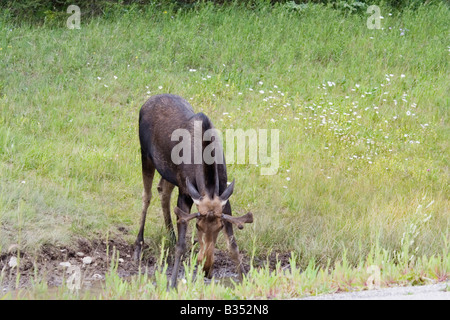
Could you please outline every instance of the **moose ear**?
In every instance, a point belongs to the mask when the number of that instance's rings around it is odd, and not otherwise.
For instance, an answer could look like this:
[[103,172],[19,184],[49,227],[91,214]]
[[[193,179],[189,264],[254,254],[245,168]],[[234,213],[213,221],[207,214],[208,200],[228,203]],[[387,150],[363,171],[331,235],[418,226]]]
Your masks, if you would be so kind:
[[233,178],[233,181],[224,191],[220,196],[220,198],[222,206],[224,206],[227,202],[229,198],[232,194],[234,190],[234,185],[235,181]]
[[187,190],[192,199],[196,205],[199,205],[201,198],[202,198],[199,193],[195,186],[189,181],[189,178],[186,178],[186,184]]

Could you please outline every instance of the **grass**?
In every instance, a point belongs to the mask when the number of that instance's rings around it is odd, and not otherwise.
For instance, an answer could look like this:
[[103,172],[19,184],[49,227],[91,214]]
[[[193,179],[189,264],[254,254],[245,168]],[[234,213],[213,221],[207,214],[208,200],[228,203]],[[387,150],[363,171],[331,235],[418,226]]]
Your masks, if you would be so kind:
[[96,299],[100,300],[123,299],[162,299],[169,300],[202,299],[212,300],[293,299],[329,293],[377,289],[397,285],[421,285],[449,279],[448,267],[450,257],[448,250],[436,256],[419,258],[414,264],[400,263],[386,250],[374,245],[366,260],[361,259],[356,267],[351,266],[344,252],[342,260],[337,261],[333,266],[329,264],[325,267],[316,264],[314,260],[309,261],[306,268],[299,268],[295,254],[292,255],[287,266],[283,267],[279,261],[273,269],[268,266],[257,268],[251,267],[248,273],[241,282],[226,282],[222,279],[213,279],[206,282],[202,276],[197,276],[197,267],[189,261],[196,261],[196,255],[192,250],[188,261],[184,263],[184,274],[176,289],[168,288],[166,253],[163,246],[158,262],[158,267],[152,276],[145,272],[125,279],[117,273],[119,253],[114,250],[109,271],[102,282],[89,289],[77,289],[70,285],[70,279],[66,279],[61,287],[49,288],[44,278],[36,277],[33,287],[6,292],[1,299]]
[[[258,166],[237,164],[227,166],[230,179],[236,178],[235,193],[231,200],[236,213],[254,212],[255,224],[236,232],[241,251],[265,257],[271,252],[295,252],[297,267],[305,271],[313,260],[315,267],[328,268],[344,261],[354,267],[369,258],[375,243],[388,252],[393,261],[419,263],[419,257],[434,259],[440,255],[448,274],[449,213],[448,188],[449,32],[449,8],[442,3],[399,12],[382,7],[382,30],[368,30],[365,15],[348,15],[324,6],[310,5],[300,13],[283,7],[263,7],[252,11],[236,6],[204,5],[192,10],[159,9],[152,6],[140,14],[132,11],[115,16],[81,21],[81,30],[68,30],[63,22],[59,25],[14,24],[5,16],[0,17],[0,251],[5,254],[11,245],[19,245],[22,251],[35,252],[45,244],[70,246],[77,237],[92,239],[119,236],[132,242],[137,233],[142,191],[137,124],[139,108],[150,95],[169,92],[183,96],[199,111],[206,113],[218,129],[237,128],[263,128],[280,130],[280,166],[277,175],[262,177]],[[153,255],[157,255],[165,233],[159,201],[155,195],[150,207],[145,237]],[[129,230],[128,235],[120,233],[123,228]]]

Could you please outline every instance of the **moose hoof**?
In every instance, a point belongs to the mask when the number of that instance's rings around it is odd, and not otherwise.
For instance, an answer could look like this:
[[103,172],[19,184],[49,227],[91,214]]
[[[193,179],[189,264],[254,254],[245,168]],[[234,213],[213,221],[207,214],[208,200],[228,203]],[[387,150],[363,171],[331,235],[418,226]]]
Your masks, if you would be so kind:
[[136,245],[136,246],[134,250],[133,257],[133,261],[136,262],[140,261],[142,257],[141,254],[141,249],[142,245],[140,244]]

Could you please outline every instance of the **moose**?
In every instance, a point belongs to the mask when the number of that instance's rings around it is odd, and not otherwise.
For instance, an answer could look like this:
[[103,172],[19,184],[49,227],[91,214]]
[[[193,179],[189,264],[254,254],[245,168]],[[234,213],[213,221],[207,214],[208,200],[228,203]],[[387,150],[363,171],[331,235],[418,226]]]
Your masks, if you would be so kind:
[[[140,227],[135,244],[135,248],[133,256],[134,260],[140,260],[143,241],[144,227],[148,208],[152,197],[152,184],[156,168],[161,177],[157,189],[160,195],[164,221],[172,240],[176,242],[174,263],[171,280],[171,287],[176,286],[180,262],[186,250],[186,237],[187,227],[190,220],[196,219],[197,239],[199,246],[198,261],[203,263],[203,271],[209,279],[212,275],[215,244],[220,231],[224,229],[230,255],[236,266],[240,279],[244,271],[239,254],[239,250],[233,232],[233,224],[242,229],[244,223],[253,223],[253,216],[251,212],[239,217],[233,217],[229,199],[234,189],[234,180],[228,186],[225,159],[216,157],[220,161],[187,161],[179,163],[175,163],[172,158],[174,148],[178,141],[173,141],[172,134],[176,129],[184,129],[193,135],[195,123],[200,123],[202,132],[215,129],[208,117],[202,113],[195,113],[191,105],[184,99],[179,96],[170,94],[161,94],[149,98],[140,109],[139,118],[139,137],[141,149],[142,173],[144,189],[142,197],[143,205],[140,222]],[[178,240],[176,240],[170,212],[170,204],[171,194],[176,185],[179,191],[177,205],[174,209],[177,219]],[[197,212],[189,213],[194,202],[197,208]],[[202,141],[200,153],[208,146]],[[215,155],[223,155],[223,150],[215,150]],[[190,145],[195,151],[194,140]],[[192,159],[197,155],[191,154]]]

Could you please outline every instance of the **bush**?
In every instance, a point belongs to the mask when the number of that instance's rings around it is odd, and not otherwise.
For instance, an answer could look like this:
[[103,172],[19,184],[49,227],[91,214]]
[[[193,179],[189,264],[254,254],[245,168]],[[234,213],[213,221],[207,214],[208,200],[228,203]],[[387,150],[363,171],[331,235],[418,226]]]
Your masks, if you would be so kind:
[[150,5],[165,7],[172,6],[176,7],[191,8],[206,2],[212,2],[219,5],[229,5],[231,4],[244,6],[250,9],[279,4],[285,5],[288,8],[300,11],[306,8],[308,4],[322,4],[327,5],[339,10],[351,12],[362,12],[370,5],[386,5],[398,9],[408,7],[416,8],[423,4],[427,5],[432,3],[447,2],[443,0],[341,0],[248,0],[214,0],[210,1],[200,0],[121,0],[119,1],[109,0],[25,0],[12,2],[8,0],[0,0],[0,8],[9,15],[17,19],[24,19],[36,21],[42,21],[50,23],[59,19],[61,15],[66,16],[66,10],[69,5],[75,4],[81,8],[81,14],[84,16],[109,15],[112,11],[119,12],[123,10],[128,11],[127,7],[140,8]]

